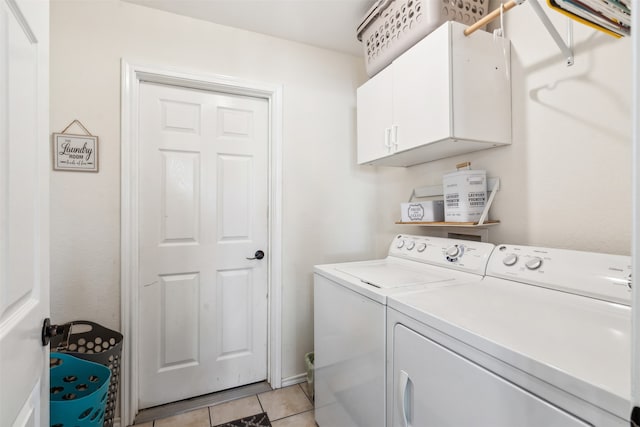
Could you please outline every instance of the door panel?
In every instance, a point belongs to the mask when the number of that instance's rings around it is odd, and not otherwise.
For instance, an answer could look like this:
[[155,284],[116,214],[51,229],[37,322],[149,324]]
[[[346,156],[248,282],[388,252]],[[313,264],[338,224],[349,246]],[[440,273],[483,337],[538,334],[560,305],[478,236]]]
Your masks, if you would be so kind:
[[200,105],[191,103],[166,100],[161,100],[162,110],[163,129],[169,131],[173,131],[191,133],[198,135],[200,134]]
[[257,250],[267,249],[267,219],[268,104],[267,100],[220,94],[206,91],[144,83],[140,87],[140,280],[140,409],[209,393],[266,379],[267,317],[267,260],[249,260]]
[[49,316],[48,188],[49,160],[48,121],[48,1],[34,2],[2,0],[0,4],[0,426],[23,426],[48,424],[49,381],[48,374],[48,349],[42,346],[40,334],[44,318]]
[[254,210],[252,205],[253,183],[252,177],[253,159],[249,156],[219,155],[218,160],[218,203],[217,210],[219,237],[220,241],[249,240],[252,233],[250,229]]
[[198,153],[193,153],[165,150],[161,150],[162,158],[162,186],[160,190],[162,195],[162,243],[183,243],[196,242],[199,231],[200,172],[200,157]]
[[182,274],[161,277],[162,295],[162,310],[161,317],[163,321],[161,337],[162,347],[164,351],[163,362],[159,370],[198,363],[198,350],[200,345],[197,333],[185,333],[185,331],[198,331],[198,312],[199,274]]
[[251,293],[253,279],[251,269],[223,271],[218,273],[218,322],[219,328],[218,332],[219,346],[218,360],[225,358],[232,358],[251,353],[252,343],[252,307],[253,299]]

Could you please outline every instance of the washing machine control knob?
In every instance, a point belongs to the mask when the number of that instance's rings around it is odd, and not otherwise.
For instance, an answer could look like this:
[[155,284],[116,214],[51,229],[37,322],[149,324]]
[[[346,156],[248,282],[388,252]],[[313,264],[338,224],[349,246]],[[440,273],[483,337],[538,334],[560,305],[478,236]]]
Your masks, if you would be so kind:
[[407,245],[407,250],[412,250],[415,246],[415,241],[410,241]]
[[405,240],[399,240],[397,244],[397,248],[399,249],[403,248],[405,244]]
[[512,254],[507,255],[503,260],[503,264],[507,266],[512,266],[516,264],[518,260],[518,256],[517,255],[512,253]]
[[530,270],[536,270],[541,267],[541,266],[543,262],[541,258],[537,257],[534,257],[525,263],[526,268]]
[[420,243],[417,247],[417,251],[419,252],[423,252],[426,248],[428,246],[424,243]]
[[461,255],[461,250],[459,246],[457,244],[446,249],[446,254],[447,258],[454,259]]

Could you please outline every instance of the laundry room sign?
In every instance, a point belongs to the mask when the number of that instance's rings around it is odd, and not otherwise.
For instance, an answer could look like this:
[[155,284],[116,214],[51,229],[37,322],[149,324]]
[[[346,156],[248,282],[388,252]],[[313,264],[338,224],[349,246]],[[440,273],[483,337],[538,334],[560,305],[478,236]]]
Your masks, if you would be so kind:
[[[69,171],[98,172],[98,137],[91,134],[78,120],[74,120],[71,124],[64,129],[61,133],[55,133],[52,135],[53,143],[53,169],[60,171]],[[75,123],[85,131],[87,135],[79,135],[64,133]]]

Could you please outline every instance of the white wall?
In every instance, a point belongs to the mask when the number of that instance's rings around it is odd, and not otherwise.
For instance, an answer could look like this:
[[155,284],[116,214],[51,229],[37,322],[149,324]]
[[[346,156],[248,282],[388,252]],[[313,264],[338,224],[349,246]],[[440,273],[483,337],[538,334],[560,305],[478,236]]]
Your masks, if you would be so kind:
[[[630,254],[631,214],[631,42],[629,38],[618,40],[577,23],[574,24],[575,50],[575,66],[566,67],[560,52],[529,5],[525,3],[509,12],[505,18],[506,33],[512,42],[513,144],[508,147],[493,149],[407,168],[378,168],[378,256],[384,253],[392,236],[399,232],[419,234],[435,234],[435,230],[422,227],[400,227],[393,224],[399,217],[399,203],[407,199],[413,187],[440,184],[444,173],[454,170],[457,162],[470,160],[474,169],[486,169],[489,175],[501,177],[502,190],[497,195],[490,215],[502,223],[489,230],[489,240],[495,243],[517,243],[623,254]],[[564,37],[566,33],[566,18],[544,6],[542,6]]]
[[113,0],[91,1],[54,0],[51,9],[51,132],[59,132],[75,118],[100,138],[100,170],[99,174],[51,172],[51,288],[52,318],[57,322],[89,318],[115,330],[120,328],[120,219],[120,61],[122,57],[136,63],[167,66],[184,71],[227,75],[259,82],[284,85],[284,139],[283,333],[283,378],[304,372],[303,354],[313,348],[312,265],[320,263],[372,257],[375,244],[375,170],[355,166],[355,89],[364,79],[362,59],[252,33],[229,28]]
[[[89,2],[54,0],[51,9],[51,131],[59,131],[77,117],[100,139],[100,174],[51,172],[52,318],[57,321],[85,318],[119,329],[120,141],[120,58],[190,71],[223,74],[251,80],[284,85],[284,193],[283,378],[304,372],[303,354],[312,349],[312,264],[360,259],[383,255],[393,234],[400,232],[429,233],[428,229],[395,226],[400,202],[405,201],[414,186],[441,183],[441,175],[463,160],[472,160],[473,166],[503,180],[491,215],[502,223],[489,231],[491,241],[552,246],[626,254],[630,252],[631,187],[630,100],[631,79],[630,40],[617,40],[575,24],[576,66],[565,68],[559,52],[527,3],[507,13],[507,34],[512,41],[513,145],[408,168],[372,168],[355,166],[355,88],[364,81],[361,59],[111,0]],[[564,35],[565,18],[545,8]]]

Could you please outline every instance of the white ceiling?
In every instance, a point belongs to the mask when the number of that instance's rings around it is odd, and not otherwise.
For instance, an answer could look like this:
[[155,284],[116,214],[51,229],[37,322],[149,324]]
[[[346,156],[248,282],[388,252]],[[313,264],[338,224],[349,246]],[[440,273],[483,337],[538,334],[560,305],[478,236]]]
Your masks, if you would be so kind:
[[125,0],[133,3],[207,21],[313,45],[359,56],[363,55],[362,48],[356,37],[356,28],[374,0]]

